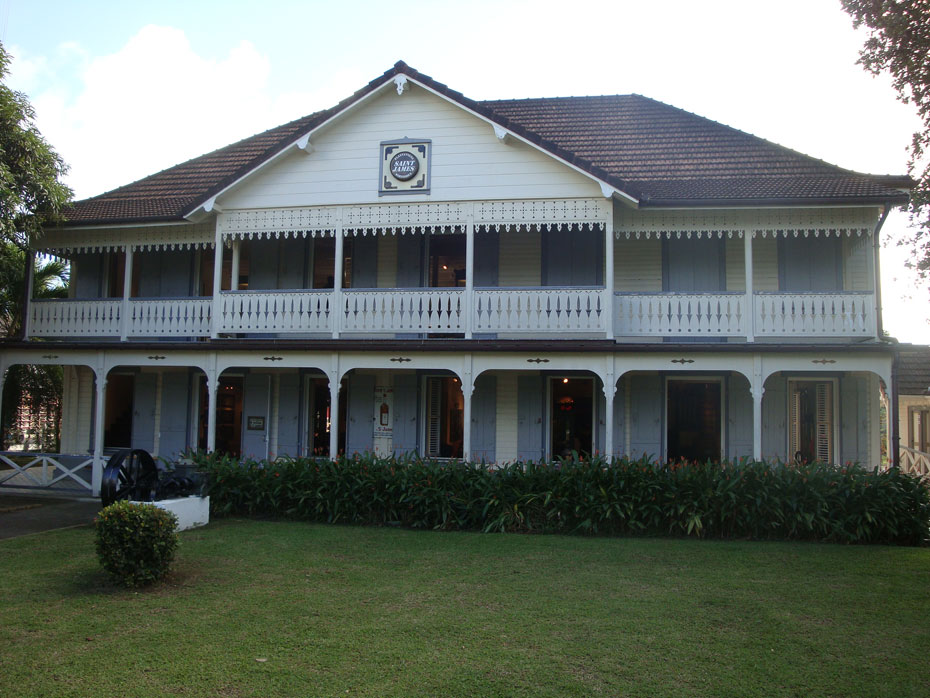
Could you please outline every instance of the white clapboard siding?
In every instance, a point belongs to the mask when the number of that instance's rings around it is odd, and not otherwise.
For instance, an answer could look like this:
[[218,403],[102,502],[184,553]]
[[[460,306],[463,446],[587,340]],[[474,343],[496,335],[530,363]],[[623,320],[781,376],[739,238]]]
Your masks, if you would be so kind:
[[872,290],[872,255],[871,250],[872,238],[867,236],[843,237],[843,255],[844,289],[854,291],[867,291]]
[[731,292],[745,292],[745,259],[744,242],[742,238],[728,238],[725,242],[725,257],[726,291]]
[[377,288],[396,288],[397,258],[397,238],[393,235],[378,235],[377,252]]
[[662,274],[661,241],[657,239],[626,239],[622,238],[615,242],[614,257],[615,290],[619,292],[660,292],[662,288]]
[[518,393],[517,384],[517,374],[512,372],[502,372],[497,375],[496,439],[495,454],[497,462],[501,463],[516,460],[518,453],[518,441],[517,426],[518,422],[517,397]]
[[771,236],[764,237],[758,236],[753,239],[753,285],[755,291],[779,291],[778,268],[778,250],[776,240]]
[[539,286],[541,282],[541,234],[535,230],[511,230],[501,233],[499,247],[499,270],[498,285],[503,288],[510,287],[532,287]]
[[[591,180],[533,147],[508,138],[505,144],[498,140],[489,124],[423,89],[412,85],[401,96],[390,90],[356,107],[311,139],[312,154],[296,151],[257,173],[221,199],[225,208],[255,208],[429,200],[440,201],[523,198],[587,197],[601,195],[599,187]],[[431,194],[387,197],[378,196],[380,142],[404,137],[432,139]]]

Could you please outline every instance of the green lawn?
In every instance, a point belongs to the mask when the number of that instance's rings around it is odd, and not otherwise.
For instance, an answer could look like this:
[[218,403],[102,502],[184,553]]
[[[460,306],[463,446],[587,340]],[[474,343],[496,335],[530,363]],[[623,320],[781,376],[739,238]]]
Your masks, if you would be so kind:
[[275,522],[224,521],[184,534],[174,572],[165,585],[139,592],[123,591],[107,583],[94,555],[90,527],[0,541],[0,696],[589,696],[927,696],[930,649],[930,549],[836,546],[805,544],[435,533]]

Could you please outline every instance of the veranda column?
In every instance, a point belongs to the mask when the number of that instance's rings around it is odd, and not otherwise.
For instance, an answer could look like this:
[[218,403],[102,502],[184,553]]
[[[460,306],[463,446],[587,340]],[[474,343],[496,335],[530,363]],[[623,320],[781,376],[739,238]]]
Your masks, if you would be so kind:
[[753,459],[757,461],[762,459],[762,401],[764,392],[764,388],[761,357],[755,356],[753,359],[753,368],[751,384],[750,388],[753,402]]
[[215,237],[215,245],[213,277],[213,297],[211,319],[211,338],[218,338],[221,325],[221,289],[223,258],[223,238],[219,225],[218,221]]
[[606,407],[605,414],[605,455],[608,461],[614,457],[614,403],[616,391],[616,379],[613,372],[608,372],[603,387]]
[[753,283],[752,245],[753,231],[747,228],[743,233],[744,245],[745,275],[745,288],[746,298],[745,302],[746,306],[744,316],[746,324],[746,337],[748,342],[754,342],[754,329],[756,320],[754,304]]
[[238,290],[239,280],[241,248],[241,240],[235,238],[232,242],[231,265],[231,271],[230,290]]
[[92,470],[92,492],[94,496],[99,496],[102,482],[104,437],[104,429],[106,394],[106,369],[102,367],[94,368],[96,389],[95,398],[94,446]]
[[[4,385],[5,383],[6,373],[8,366],[6,362],[0,356],[0,414],[2,414],[3,392]],[[0,438],[0,450],[3,446],[2,438]]]
[[121,341],[126,341],[129,333],[130,325],[130,299],[132,283],[132,277],[134,245],[127,245],[124,250],[124,277],[123,292],[121,308]]
[[473,330],[474,286],[474,216],[472,212],[467,218],[466,225],[466,263],[465,286],[465,301],[464,308],[465,316],[464,321],[465,335],[465,339],[471,339]]
[[216,421],[217,411],[218,381],[219,377],[215,368],[207,371],[206,385],[208,396],[208,414],[207,437],[207,452],[213,452],[216,450]]
[[26,282],[24,294],[22,325],[22,336],[27,339],[30,337],[32,328],[31,326],[32,306],[34,291],[35,260],[35,250],[29,249],[26,254]]
[[605,289],[605,306],[602,311],[606,313],[606,339],[614,339],[614,239],[613,218],[612,210],[608,215],[605,225],[604,283]]
[[338,456],[339,416],[339,388],[340,380],[338,375],[338,371],[328,372],[330,395],[330,431],[329,456],[334,461]]
[[344,244],[344,233],[341,221],[341,210],[340,212],[340,221],[337,225],[335,232],[335,250],[334,271],[333,306],[331,315],[332,319],[332,336],[335,340],[339,337],[340,329],[340,318],[342,311],[342,288]]
[[471,461],[471,443],[472,421],[472,397],[474,389],[473,381],[469,375],[467,380],[463,380],[462,387],[464,407],[463,412],[463,445],[462,460],[466,462]]

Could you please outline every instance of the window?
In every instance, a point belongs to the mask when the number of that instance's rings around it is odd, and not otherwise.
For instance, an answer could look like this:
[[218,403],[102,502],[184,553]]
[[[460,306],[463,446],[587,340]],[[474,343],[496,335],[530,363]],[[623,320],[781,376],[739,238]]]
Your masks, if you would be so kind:
[[910,441],[909,446],[914,449],[923,452],[930,452],[930,407],[911,407],[908,411]]
[[464,398],[458,378],[433,376],[426,378],[425,427],[425,454],[430,457],[447,458],[458,458],[462,457],[463,436]]
[[788,380],[788,406],[789,458],[801,462],[823,461],[829,463],[835,462],[835,422],[834,402],[835,380]]

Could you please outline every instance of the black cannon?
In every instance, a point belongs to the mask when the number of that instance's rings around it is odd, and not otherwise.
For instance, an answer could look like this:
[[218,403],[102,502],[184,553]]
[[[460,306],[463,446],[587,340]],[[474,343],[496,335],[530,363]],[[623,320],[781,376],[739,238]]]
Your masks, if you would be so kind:
[[120,500],[127,499],[135,501],[156,501],[183,496],[198,495],[202,494],[202,482],[196,473],[184,474],[176,470],[169,470],[163,462],[157,461],[144,449],[125,449],[117,452],[109,459],[103,473],[101,487],[101,499],[104,507]]

